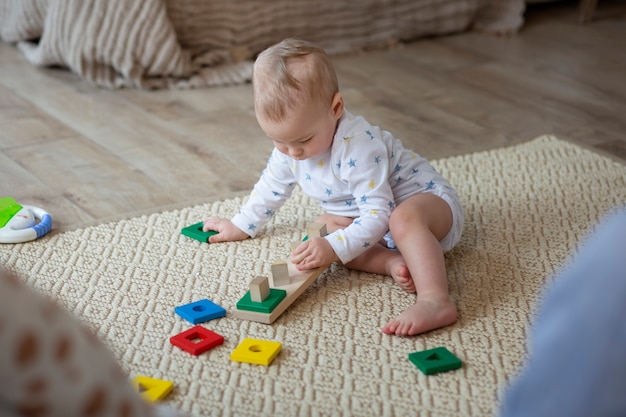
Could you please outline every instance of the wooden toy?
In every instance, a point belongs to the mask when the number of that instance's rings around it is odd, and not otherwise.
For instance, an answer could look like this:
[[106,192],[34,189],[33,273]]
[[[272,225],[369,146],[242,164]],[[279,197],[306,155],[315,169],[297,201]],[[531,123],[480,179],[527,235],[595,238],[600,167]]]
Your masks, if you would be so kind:
[[308,226],[307,231],[307,235],[309,239],[313,238],[322,237],[326,236],[328,234],[327,232],[326,225],[322,223],[313,223]]
[[457,369],[462,367],[462,361],[453,354],[445,347],[439,347],[433,349],[412,353],[408,355],[409,360],[426,375]]
[[[321,267],[316,269],[305,271],[298,271],[293,263],[289,261],[273,264],[273,285],[280,288],[270,288],[270,295],[260,303],[254,303],[250,298],[250,292],[246,293],[242,299],[238,302],[236,308],[233,312],[233,316],[242,319],[268,324],[273,323],[305,290],[325,271],[327,267]],[[260,304],[265,303],[274,296],[278,296],[277,290],[281,290],[285,292],[285,297],[270,309],[265,308],[259,309]],[[322,238],[326,233],[326,226],[318,223],[314,223],[308,228],[308,233],[314,237],[318,233]],[[282,285],[276,284],[276,276],[274,270],[274,265],[281,265],[276,268],[283,268],[285,264],[287,268],[287,280],[281,275],[278,280]],[[282,274],[279,270],[278,274]]]
[[251,301],[256,302],[261,302],[265,300],[270,294],[270,290],[268,278],[261,276],[256,276],[250,284],[250,297]]
[[193,225],[181,229],[181,234],[186,236],[197,240],[201,242],[208,243],[209,237],[219,233],[216,231],[211,230],[204,232],[203,229],[203,222],[200,222]]
[[229,356],[232,361],[243,362],[268,366],[280,352],[282,345],[280,342],[263,340],[249,338],[245,338]]
[[[307,229],[307,235],[303,239],[304,242],[310,238],[323,237],[327,235],[326,225],[321,223],[312,223]],[[300,242],[293,242],[292,245],[292,251],[293,251]]]
[[171,344],[196,356],[224,343],[224,337],[201,326],[197,325],[177,335],[171,337],[170,342]]
[[222,307],[214,303],[207,299],[203,299],[192,303],[176,307],[175,308],[175,313],[194,324],[205,322],[214,319],[222,317],[226,315],[226,310]]
[[289,274],[288,265],[286,261],[276,261],[271,265],[273,286],[275,287],[288,285],[290,283],[290,279]]
[[258,312],[266,314],[270,314],[287,296],[287,292],[283,289],[269,288],[269,293],[266,298],[259,302],[256,302],[251,299],[251,291],[249,291],[237,302],[236,306],[237,310],[244,310],[252,312]]
[[143,398],[153,403],[163,400],[174,388],[174,382],[138,375],[133,379],[132,383],[136,390],[141,394]]

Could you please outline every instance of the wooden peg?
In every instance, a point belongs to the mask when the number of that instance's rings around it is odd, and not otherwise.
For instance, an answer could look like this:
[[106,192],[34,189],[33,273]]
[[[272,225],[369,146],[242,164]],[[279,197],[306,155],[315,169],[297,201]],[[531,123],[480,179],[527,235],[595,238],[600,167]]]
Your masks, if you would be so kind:
[[250,291],[250,297],[253,302],[262,302],[269,296],[270,292],[269,281],[267,277],[261,276],[256,276],[251,282],[249,287]]

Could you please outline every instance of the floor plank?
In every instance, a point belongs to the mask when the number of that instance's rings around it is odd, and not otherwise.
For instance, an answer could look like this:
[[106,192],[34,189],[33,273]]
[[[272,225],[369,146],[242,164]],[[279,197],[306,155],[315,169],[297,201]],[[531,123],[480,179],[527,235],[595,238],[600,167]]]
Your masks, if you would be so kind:
[[[22,203],[41,206],[53,214],[56,232],[141,212],[151,212],[197,203],[233,192],[250,190],[257,179],[273,146],[254,121],[251,85],[207,89],[150,91],[99,89],[63,69],[37,68],[30,65],[13,45],[0,45],[0,196],[12,196]],[[456,155],[519,143],[549,132],[626,162],[626,57],[622,43],[626,36],[626,3],[618,0],[603,0],[590,23],[578,24],[576,0],[533,5],[527,9],[525,26],[516,37],[500,37],[472,31],[450,36],[427,38],[389,49],[334,57],[347,108],[392,132],[409,146],[430,159]]]

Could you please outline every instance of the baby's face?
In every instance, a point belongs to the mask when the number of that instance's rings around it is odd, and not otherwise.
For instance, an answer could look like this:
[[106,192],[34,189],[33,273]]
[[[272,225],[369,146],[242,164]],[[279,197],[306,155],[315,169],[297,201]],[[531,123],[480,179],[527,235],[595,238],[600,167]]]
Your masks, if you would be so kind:
[[259,124],[269,138],[273,141],[276,148],[281,152],[297,160],[309,159],[323,154],[332,144],[338,121],[342,114],[336,115],[330,105],[327,109],[323,109],[310,103],[303,105],[296,109],[283,121],[275,122],[257,116]]

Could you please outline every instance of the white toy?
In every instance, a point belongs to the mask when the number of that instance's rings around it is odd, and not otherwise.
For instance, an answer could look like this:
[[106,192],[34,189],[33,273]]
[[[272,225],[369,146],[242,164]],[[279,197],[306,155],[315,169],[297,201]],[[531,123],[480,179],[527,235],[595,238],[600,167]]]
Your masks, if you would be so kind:
[[47,212],[40,208],[31,206],[21,206],[11,197],[0,198],[0,243],[19,243],[33,240],[41,237],[47,234],[52,228],[52,218]]

